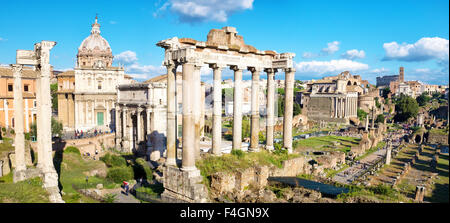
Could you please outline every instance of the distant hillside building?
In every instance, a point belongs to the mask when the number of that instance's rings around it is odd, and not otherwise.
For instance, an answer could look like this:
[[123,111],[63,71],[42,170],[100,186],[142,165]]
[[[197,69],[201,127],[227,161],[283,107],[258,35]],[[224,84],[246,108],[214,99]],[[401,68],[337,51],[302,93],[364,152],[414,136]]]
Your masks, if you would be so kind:
[[394,94],[397,92],[398,87],[399,83],[401,83],[405,81],[404,78],[404,67],[400,67],[399,71],[399,75],[394,75],[378,77],[376,79],[376,87],[379,88],[384,88],[389,87],[391,92]]

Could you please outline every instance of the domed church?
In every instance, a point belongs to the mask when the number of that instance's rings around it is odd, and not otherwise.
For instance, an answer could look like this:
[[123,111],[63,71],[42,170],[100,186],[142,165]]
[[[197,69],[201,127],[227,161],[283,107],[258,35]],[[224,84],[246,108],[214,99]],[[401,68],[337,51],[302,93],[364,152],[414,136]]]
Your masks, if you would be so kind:
[[83,40],[78,49],[77,60],[76,66],[73,70],[64,72],[58,75],[58,116],[63,125],[66,130],[81,130],[85,131],[93,129],[101,130],[105,131],[114,130],[115,126],[115,103],[117,99],[116,86],[133,82],[132,78],[125,74],[123,67],[113,67],[113,56],[111,48],[107,40],[102,37],[100,33],[100,26],[97,15],[89,36]]

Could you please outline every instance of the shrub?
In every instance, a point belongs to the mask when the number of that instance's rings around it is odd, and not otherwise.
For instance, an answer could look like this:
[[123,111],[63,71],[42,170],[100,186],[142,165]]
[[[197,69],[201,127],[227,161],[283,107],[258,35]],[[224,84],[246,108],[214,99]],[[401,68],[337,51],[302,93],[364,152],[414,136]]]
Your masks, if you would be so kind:
[[152,180],[153,178],[153,172],[152,170],[144,159],[140,158],[137,158],[135,162],[134,172],[135,176],[139,178],[141,177],[148,180]]
[[4,127],[2,127],[2,131],[5,132],[6,132],[6,128]]
[[124,157],[116,155],[112,155],[109,153],[108,153],[102,157],[100,157],[100,160],[104,162],[108,167],[115,167],[126,166],[127,163]]
[[131,167],[124,166],[126,167],[115,167],[108,169],[107,176],[106,178],[116,183],[120,183],[124,181],[129,180],[133,178],[133,171]]
[[10,134],[14,135],[15,133],[14,129],[11,129],[10,132]]
[[30,140],[30,133],[26,133],[24,134],[25,140]]
[[64,153],[74,153],[80,155],[81,155],[80,150],[76,147],[72,146],[68,146],[70,147],[66,147],[64,150]]
[[114,203],[115,199],[116,201],[116,196],[118,195],[114,194],[106,194],[104,197],[104,202],[107,203]]
[[233,149],[231,152],[231,154],[238,157],[239,158],[243,157],[245,154],[242,150]]

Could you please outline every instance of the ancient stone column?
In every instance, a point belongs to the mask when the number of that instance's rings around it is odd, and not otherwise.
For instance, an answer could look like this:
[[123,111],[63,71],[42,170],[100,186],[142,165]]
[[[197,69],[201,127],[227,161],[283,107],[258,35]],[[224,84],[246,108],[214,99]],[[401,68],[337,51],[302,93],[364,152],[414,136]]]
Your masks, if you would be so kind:
[[369,122],[369,118],[368,117],[370,116],[366,115],[365,125],[365,129],[366,133],[368,130]]
[[50,201],[56,203],[65,202],[61,199],[61,195],[59,194],[58,181],[58,175],[54,167],[53,161],[52,150],[52,137],[51,130],[52,108],[50,86],[50,80],[51,72],[49,60],[50,58],[50,51],[56,44],[56,42],[48,41],[42,41],[41,43],[37,43],[35,47],[40,48],[40,62],[41,78],[40,82],[41,92],[41,123],[40,131],[42,132],[42,149],[44,161],[43,166],[41,170],[44,177],[43,182],[43,187],[48,189],[50,193]]
[[371,113],[372,113],[371,128],[375,128],[374,122],[375,118],[374,111],[375,108],[372,107]]
[[389,141],[386,151],[386,160],[385,164],[389,165],[391,161],[392,147],[391,143]]
[[127,127],[128,118],[128,108],[127,110],[125,103],[124,106],[122,109],[122,141],[122,151],[125,152],[127,150],[129,150],[129,140],[128,136],[129,130]]
[[259,151],[259,117],[260,119],[259,110],[259,86],[260,68],[251,68],[250,70],[252,73],[252,82],[251,103],[251,135],[250,146],[249,150],[252,151]]
[[21,181],[25,179],[26,164],[25,163],[25,152],[24,129],[24,115],[22,85],[21,76],[23,65],[12,64],[11,67],[13,71],[14,81],[14,87],[13,91],[14,97],[14,119],[15,123],[14,124],[15,138],[14,142],[15,146],[15,167],[13,175],[13,181],[16,182]]
[[270,68],[268,69],[264,69],[267,74],[267,106],[266,133],[266,149],[270,151],[274,149],[273,143],[274,131],[274,116],[275,102],[274,104],[275,96],[275,88],[274,83],[275,69]]
[[183,110],[182,131],[183,136],[182,137],[183,142],[182,155],[182,171],[192,171],[196,170],[195,163],[195,130],[193,112],[193,100],[196,99],[192,97],[192,93],[195,92],[194,87],[194,74],[195,64],[191,63],[184,63],[182,66],[182,73],[183,78],[182,89],[182,106]]
[[40,129],[42,125],[41,123],[42,119],[41,114],[42,114],[41,107],[41,94],[42,96],[41,90],[42,90],[40,82],[41,78],[41,74],[37,74],[36,81],[36,105],[37,109],[36,118],[36,127],[37,133],[36,131],[37,141],[37,168],[39,169],[43,169],[44,165],[44,155],[42,141],[42,133]]
[[121,120],[122,118],[120,117],[121,111],[121,109],[117,103],[115,110],[115,124],[116,132],[115,130],[116,142],[116,148],[119,148],[122,140],[122,135]]
[[201,107],[205,105],[203,104],[202,106],[201,99],[201,77],[200,79],[201,73],[200,75],[201,66],[194,66],[193,81],[193,95],[191,94],[193,104],[193,115],[194,119],[195,137],[194,144],[195,154],[195,158],[196,160],[200,159],[200,149],[201,125],[200,121],[201,111]]
[[140,107],[138,107],[136,111],[136,115],[137,127],[136,125],[137,130],[136,145],[139,145],[140,142],[143,141],[143,122],[142,113],[143,109]]
[[176,85],[175,79],[176,71],[176,65],[173,61],[169,61],[165,63],[167,70],[167,128],[167,159],[165,165],[168,166],[176,166],[176,133],[177,135],[176,128],[176,97],[175,99]]
[[284,148],[286,148],[290,154],[291,152],[292,154],[292,130],[293,108],[293,93],[294,83],[295,69],[291,68],[287,68],[286,70],[285,68],[285,102],[284,107],[285,105],[284,111],[283,128],[284,126],[283,134]]
[[234,70],[234,84],[233,107],[233,141],[232,148],[234,149],[241,150],[242,148],[242,101],[243,97],[242,90],[242,72],[244,68],[244,67],[235,66],[231,66],[231,69]]
[[210,66],[213,70],[214,79],[213,84],[213,121],[212,125],[213,129],[212,134],[212,154],[217,155],[221,155],[222,128],[221,118],[222,116],[222,92],[221,81],[222,83],[221,74],[224,65],[211,64]]

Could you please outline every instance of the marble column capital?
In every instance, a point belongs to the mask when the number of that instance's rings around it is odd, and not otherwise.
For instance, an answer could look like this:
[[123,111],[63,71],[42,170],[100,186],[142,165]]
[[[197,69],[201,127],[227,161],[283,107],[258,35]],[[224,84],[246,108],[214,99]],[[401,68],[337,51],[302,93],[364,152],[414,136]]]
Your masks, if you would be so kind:
[[265,72],[269,75],[274,75],[277,71],[277,69],[275,68],[265,68],[264,71]]
[[209,64],[209,66],[210,68],[215,70],[217,69],[222,70],[222,69],[227,67],[227,65],[223,64],[219,64],[215,63],[217,64]]
[[284,70],[286,73],[293,72],[295,73],[297,71],[293,68],[284,68]]
[[21,73],[23,69],[23,65],[19,64],[11,64],[10,67],[12,68],[14,77],[21,77]]
[[246,66],[238,65],[230,65],[230,69],[234,71],[242,71],[248,68]]
[[259,75],[263,69],[259,67],[249,67],[248,69],[252,74],[253,75]]

